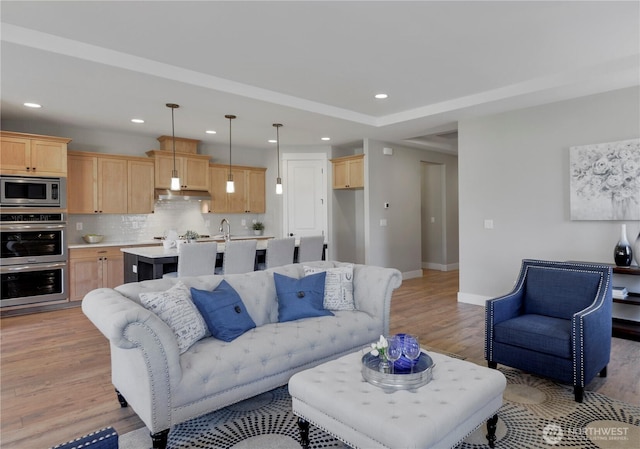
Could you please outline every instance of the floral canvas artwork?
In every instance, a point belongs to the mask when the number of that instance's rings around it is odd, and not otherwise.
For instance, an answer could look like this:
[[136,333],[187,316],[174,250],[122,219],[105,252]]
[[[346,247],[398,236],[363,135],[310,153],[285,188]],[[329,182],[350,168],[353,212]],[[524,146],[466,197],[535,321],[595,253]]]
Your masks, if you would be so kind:
[[570,192],[571,220],[640,220],[640,139],[633,139],[623,141],[570,147]]

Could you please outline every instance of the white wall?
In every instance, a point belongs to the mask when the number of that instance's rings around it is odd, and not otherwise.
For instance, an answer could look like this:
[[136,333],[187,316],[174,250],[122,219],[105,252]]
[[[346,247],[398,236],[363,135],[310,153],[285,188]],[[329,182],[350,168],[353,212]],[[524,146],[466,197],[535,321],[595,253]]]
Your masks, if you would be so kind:
[[[640,89],[636,87],[481,118],[464,120],[459,123],[460,235],[460,301],[484,304],[484,299],[511,291],[523,258],[537,258],[553,260],[577,260],[613,263],[613,248],[620,235],[620,221],[571,221],[569,211],[569,146],[609,142],[640,137]],[[632,242],[639,233],[640,222],[627,222],[629,238]],[[484,229],[484,219],[493,219],[494,229]]]
[[[457,157],[437,152],[421,150],[373,140],[365,140],[365,186],[364,195],[366,264],[398,268],[406,278],[421,276],[422,264],[421,237],[422,230],[421,207],[421,182],[422,176],[421,161],[444,164],[447,182],[447,193],[446,206],[448,263],[457,263],[458,258],[457,243],[458,239],[457,230]],[[393,147],[393,156],[383,155],[383,147]],[[387,219],[387,226],[380,226],[380,219]],[[384,209],[384,202],[390,203],[389,209]]]

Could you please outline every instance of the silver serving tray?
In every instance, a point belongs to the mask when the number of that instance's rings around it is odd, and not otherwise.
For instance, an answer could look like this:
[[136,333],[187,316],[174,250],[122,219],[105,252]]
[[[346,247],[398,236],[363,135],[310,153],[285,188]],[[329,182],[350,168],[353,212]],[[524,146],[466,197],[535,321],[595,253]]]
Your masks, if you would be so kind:
[[368,353],[362,356],[362,377],[368,382],[385,390],[391,391],[404,389],[409,390],[413,390],[425,385],[431,381],[433,377],[434,362],[428,354],[422,351],[411,373],[403,373],[393,374],[380,372],[378,368],[380,362],[379,358]]

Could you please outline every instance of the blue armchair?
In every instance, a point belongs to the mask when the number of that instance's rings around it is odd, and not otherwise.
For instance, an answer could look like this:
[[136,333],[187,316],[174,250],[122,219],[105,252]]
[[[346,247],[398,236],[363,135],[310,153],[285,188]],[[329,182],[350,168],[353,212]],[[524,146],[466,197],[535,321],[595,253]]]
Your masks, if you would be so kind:
[[582,263],[568,263],[524,259],[515,289],[508,295],[488,300],[486,304],[485,329],[485,358],[488,362],[489,367],[496,368],[498,363],[516,368],[574,386],[574,394],[576,402],[582,402],[585,386],[598,374],[605,378],[611,350],[612,304],[611,267]]

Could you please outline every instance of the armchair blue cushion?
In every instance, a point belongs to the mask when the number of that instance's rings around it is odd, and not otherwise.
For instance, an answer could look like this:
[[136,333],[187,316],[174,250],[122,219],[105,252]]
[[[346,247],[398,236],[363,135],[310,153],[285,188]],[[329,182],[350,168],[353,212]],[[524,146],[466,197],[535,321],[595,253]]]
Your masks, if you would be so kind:
[[611,267],[602,265],[532,260],[525,259],[522,263],[519,278],[513,291],[507,295],[488,300],[486,304],[485,331],[485,357],[491,367],[496,367],[499,363],[573,385],[576,401],[582,402],[585,386],[599,373],[605,377],[611,349],[612,304]]

